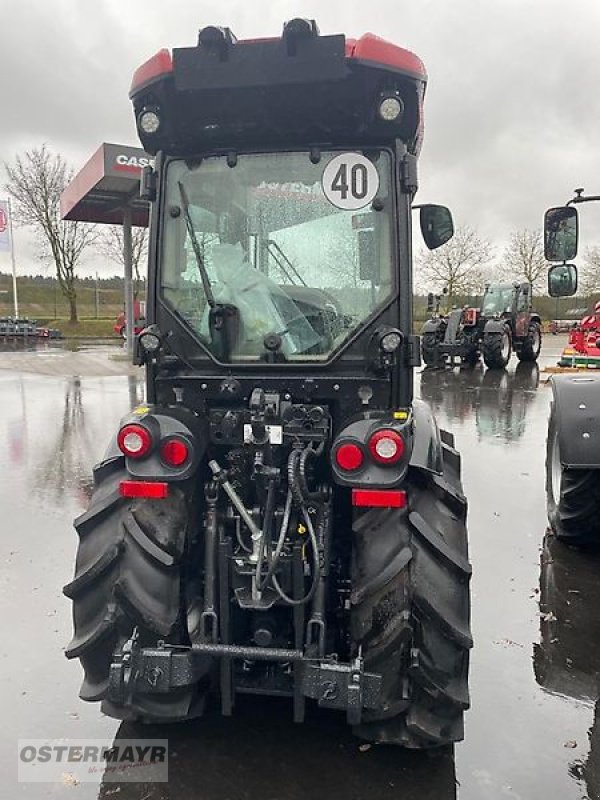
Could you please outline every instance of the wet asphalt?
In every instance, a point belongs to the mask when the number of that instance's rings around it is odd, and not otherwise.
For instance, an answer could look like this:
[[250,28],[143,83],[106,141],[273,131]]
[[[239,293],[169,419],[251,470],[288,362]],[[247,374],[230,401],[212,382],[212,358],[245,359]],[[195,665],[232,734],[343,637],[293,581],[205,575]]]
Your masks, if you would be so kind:
[[[472,709],[466,714],[466,739],[451,751],[429,754],[384,747],[362,748],[335,713],[312,713],[304,726],[293,726],[288,703],[247,698],[231,720],[213,716],[175,727],[141,727],[103,717],[96,705],[79,702],[80,667],[64,658],[63,650],[71,635],[70,607],[60,588],[71,578],[76,542],[71,520],[85,507],[91,490],[91,474],[121,416],[144,396],[143,374],[120,358],[117,346],[86,346],[72,352],[51,343],[30,351],[0,349],[0,707],[0,798],[98,798],[116,800],[339,800],[388,799],[451,800],[600,798],[600,714],[597,676],[600,670],[600,555],[568,549],[547,536],[544,489],[545,436],[551,392],[537,366],[510,364],[506,371],[490,372],[483,369],[426,371],[419,376],[418,392],[435,409],[440,425],[454,432],[463,460],[463,481],[469,504],[474,648],[471,673]],[[170,738],[169,784],[87,783],[34,784],[17,783],[18,740],[49,737],[59,739]],[[547,337],[539,366],[554,363],[563,343],[562,337]]]

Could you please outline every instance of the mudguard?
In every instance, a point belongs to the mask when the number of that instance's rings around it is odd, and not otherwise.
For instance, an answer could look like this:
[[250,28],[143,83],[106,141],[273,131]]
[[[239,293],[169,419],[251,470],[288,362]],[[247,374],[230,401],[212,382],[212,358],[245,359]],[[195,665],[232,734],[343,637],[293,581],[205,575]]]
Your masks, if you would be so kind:
[[429,333],[436,333],[446,324],[445,320],[439,319],[430,319],[425,322],[421,330],[421,335]]
[[491,334],[502,334],[506,326],[506,321],[499,319],[493,319],[486,322],[483,331],[484,335]]
[[561,463],[565,468],[600,469],[600,376],[586,375],[563,375],[552,377],[551,382],[553,393],[553,412],[555,416],[558,431]]
[[413,403],[413,448],[409,464],[410,466],[438,474],[443,473],[443,465],[442,442],[439,429],[437,423],[429,405],[423,401],[415,399]]

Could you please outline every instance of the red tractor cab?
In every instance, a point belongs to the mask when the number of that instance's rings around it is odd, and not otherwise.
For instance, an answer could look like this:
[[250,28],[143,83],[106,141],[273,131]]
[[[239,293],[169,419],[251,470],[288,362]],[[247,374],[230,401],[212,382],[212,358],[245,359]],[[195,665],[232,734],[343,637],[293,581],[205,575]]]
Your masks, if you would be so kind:
[[[135,322],[134,333],[137,335],[144,328],[146,321],[146,305],[145,301],[140,301],[134,300],[134,312]],[[126,315],[124,310],[119,313],[112,331],[126,339],[127,332],[126,323]]]

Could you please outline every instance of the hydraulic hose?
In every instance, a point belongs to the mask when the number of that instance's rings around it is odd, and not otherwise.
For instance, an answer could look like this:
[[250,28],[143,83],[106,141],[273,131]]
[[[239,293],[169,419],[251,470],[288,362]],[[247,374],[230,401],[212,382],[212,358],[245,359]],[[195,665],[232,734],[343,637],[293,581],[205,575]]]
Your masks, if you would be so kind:
[[278,540],[273,556],[264,579],[261,579],[260,571],[261,569],[261,560],[257,564],[256,575],[257,585],[260,591],[263,591],[273,576],[276,568],[278,564],[288,530],[292,507],[292,491],[288,489],[282,522]]
[[318,588],[320,577],[319,547],[313,526],[309,515],[303,505],[302,510],[302,514],[307,527],[313,558],[312,581],[309,591],[304,597],[296,599],[288,596],[280,586],[274,574],[272,577],[271,582],[280,597],[287,605],[294,606],[304,605],[312,600]]

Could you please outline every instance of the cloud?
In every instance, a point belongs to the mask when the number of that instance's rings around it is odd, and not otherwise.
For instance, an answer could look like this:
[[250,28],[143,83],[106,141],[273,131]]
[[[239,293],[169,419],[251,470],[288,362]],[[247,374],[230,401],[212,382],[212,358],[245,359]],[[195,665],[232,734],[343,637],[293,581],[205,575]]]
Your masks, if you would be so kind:
[[597,0],[581,0],[568,6],[556,0],[381,0],[376,4],[304,0],[220,1],[217,10],[207,4],[158,0],[105,0],[95,3],[72,0],[3,0],[0,46],[2,101],[0,123],[0,161],[10,160],[16,152],[46,142],[79,168],[102,141],[137,142],[127,94],[133,70],[159,48],[193,44],[199,28],[207,24],[228,24],[239,37],[279,34],[283,21],[297,14],[316,18],[323,33],[345,32],[352,36],[371,31],[417,52],[424,59],[430,79],[426,100],[426,136],[421,165],[421,200],[438,200],[451,206],[459,223],[472,225],[488,237],[504,242],[515,227],[540,227],[545,207],[566,201],[576,184],[600,193],[600,148],[598,140],[598,95],[600,83],[600,61],[596,56],[600,6]]

